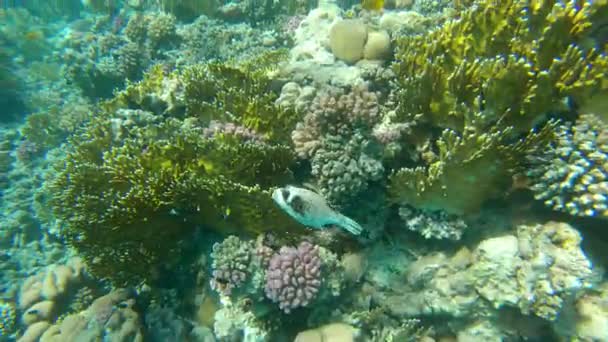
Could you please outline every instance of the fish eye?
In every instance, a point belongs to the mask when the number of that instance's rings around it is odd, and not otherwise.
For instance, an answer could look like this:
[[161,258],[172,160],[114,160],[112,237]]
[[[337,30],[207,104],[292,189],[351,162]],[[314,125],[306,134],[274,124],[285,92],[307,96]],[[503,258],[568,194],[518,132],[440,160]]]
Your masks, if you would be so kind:
[[287,200],[288,199],[290,195],[290,191],[286,189],[282,189],[281,192],[283,199]]
[[297,196],[294,196],[291,201],[290,204],[291,208],[296,212],[301,215],[303,215],[305,212],[305,205],[301,197]]

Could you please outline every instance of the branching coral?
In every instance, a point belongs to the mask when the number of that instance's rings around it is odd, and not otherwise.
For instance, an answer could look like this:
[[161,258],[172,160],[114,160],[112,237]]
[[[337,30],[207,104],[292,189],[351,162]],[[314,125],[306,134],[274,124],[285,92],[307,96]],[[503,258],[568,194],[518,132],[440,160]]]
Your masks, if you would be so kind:
[[15,331],[15,329],[17,318],[17,311],[15,306],[13,303],[7,302],[0,300],[0,336],[7,337],[11,336]]
[[428,167],[404,168],[390,175],[391,186],[389,190],[394,200],[401,204],[407,204],[426,211],[443,211],[455,215],[469,214],[479,209],[486,199],[499,195],[501,190],[509,185],[511,172],[518,167],[518,159],[524,157],[528,151],[541,142],[546,141],[552,136],[552,130],[555,124],[551,123],[538,132],[532,131],[517,144],[508,144],[508,136],[511,130],[492,131],[483,133],[471,130],[461,137],[454,130],[445,129],[437,142],[439,150],[438,160],[431,163]]
[[169,14],[159,13],[146,15],[140,14],[133,15],[124,29],[124,34],[115,34],[113,29],[106,32],[87,33],[74,31],[65,39],[65,51],[62,55],[65,65],[65,73],[68,80],[81,88],[86,96],[93,98],[111,98],[115,88],[124,86],[125,81],[135,81],[141,79],[146,68],[150,65],[152,60],[159,61],[166,61],[172,58],[165,53],[168,49],[173,48],[180,43],[176,33],[176,27],[175,18]]
[[558,139],[537,155],[533,155],[529,158],[532,165],[528,174],[533,184],[532,188],[537,199],[543,200],[546,205],[556,210],[567,212],[573,215],[588,216],[608,217],[608,125],[592,114],[581,115],[574,125],[561,125],[558,131]]
[[439,127],[463,130],[463,122],[470,113],[482,112],[485,125],[492,124],[501,119],[503,125],[513,125],[517,132],[525,132],[545,113],[563,109],[562,98],[569,97],[580,105],[593,94],[606,90],[606,85],[602,81],[608,69],[608,58],[583,44],[591,33],[592,19],[608,7],[605,2],[585,3],[579,7],[574,0],[564,4],[554,1],[540,1],[531,6],[525,1],[512,0],[499,2],[484,1],[463,14],[460,18],[427,35],[400,38],[395,68],[402,89],[398,115],[405,117],[423,113],[423,120]]
[[499,195],[505,188],[515,169],[521,167],[521,161],[533,146],[551,139],[553,124],[539,128],[549,114],[558,114],[568,110],[565,99],[582,106],[587,99],[607,91],[608,57],[588,46],[594,19],[608,9],[607,1],[580,4],[576,2],[539,1],[531,4],[527,1],[512,0],[499,2],[482,1],[453,21],[427,35],[399,38],[394,69],[398,77],[398,105],[394,122],[417,122],[420,128],[427,128],[438,153],[436,157],[425,159],[424,165],[398,170],[391,178],[391,192],[396,203],[411,205],[419,209],[462,215],[477,211],[486,200]]
[[299,114],[293,109],[280,107],[274,104],[279,95],[271,91],[272,79],[268,76],[274,66],[284,56],[281,50],[259,56],[255,59],[238,64],[214,62],[191,66],[180,72],[167,72],[159,65],[153,67],[141,82],[129,85],[104,107],[109,110],[126,107],[142,109],[160,114],[194,117],[204,124],[214,121],[230,121],[254,132],[271,142],[286,144],[290,142],[289,135],[299,118]]
[[[290,169],[296,158],[289,146],[278,143],[286,123],[294,119],[285,111],[254,97],[263,84],[251,81],[245,73],[235,74],[241,78],[231,80],[260,86],[246,89],[232,107],[224,106],[223,95],[229,93],[236,96],[236,89],[228,89],[227,76],[224,83],[211,83],[213,75],[188,72],[166,75],[157,67],[142,83],[130,86],[111,101],[103,104],[103,110],[82,130],[70,138],[65,159],[57,163],[57,173],[48,185],[53,195],[51,204],[57,217],[65,224],[64,236],[81,253],[96,275],[109,278],[119,283],[127,283],[153,277],[149,267],[172,263],[179,254],[178,242],[189,235],[197,224],[224,232],[237,231],[254,234],[270,230],[281,234],[287,232],[296,233],[302,229],[275,206],[270,196],[270,190],[276,184],[283,184],[291,179]],[[199,96],[196,101],[192,98],[164,115],[157,115],[156,108],[168,108],[165,97],[155,95],[161,92],[166,79],[184,86],[174,88],[189,96],[196,90]],[[231,119],[236,124],[241,124],[266,139],[252,140],[235,130],[209,135],[209,121]],[[215,70],[200,65],[196,70]],[[218,70],[234,70],[216,65]]]

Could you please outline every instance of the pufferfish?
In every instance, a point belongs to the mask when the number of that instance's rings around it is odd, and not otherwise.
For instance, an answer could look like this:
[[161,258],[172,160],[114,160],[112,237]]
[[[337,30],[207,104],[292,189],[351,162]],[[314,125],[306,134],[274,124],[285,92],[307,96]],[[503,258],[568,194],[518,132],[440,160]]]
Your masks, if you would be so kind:
[[272,197],[277,205],[294,219],[304,225],[318,229],[323,229],[333,225],[340,227],[355,235],[360,235],[363,229],[358,223],[333,209],[328,205],[324,197],[313,191],[306,189],[288,185],[284,187],[275,189],[273,192]]

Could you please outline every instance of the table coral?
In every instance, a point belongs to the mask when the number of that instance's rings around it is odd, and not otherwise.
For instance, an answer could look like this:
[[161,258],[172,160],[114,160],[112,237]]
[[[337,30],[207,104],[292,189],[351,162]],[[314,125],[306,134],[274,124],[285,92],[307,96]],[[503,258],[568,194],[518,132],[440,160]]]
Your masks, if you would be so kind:
[[575,216],[585,216],[608,217],[608,124],[604,123],[600,118],[592,114],[586,114],[580,116],[574,125],[568,124],[560,126],[555,141],[537,155],[530,156],[531,165],[528,175],[532,183],[532,189],[537,199],[543,200],[546,205],[556,210],[563,211]]

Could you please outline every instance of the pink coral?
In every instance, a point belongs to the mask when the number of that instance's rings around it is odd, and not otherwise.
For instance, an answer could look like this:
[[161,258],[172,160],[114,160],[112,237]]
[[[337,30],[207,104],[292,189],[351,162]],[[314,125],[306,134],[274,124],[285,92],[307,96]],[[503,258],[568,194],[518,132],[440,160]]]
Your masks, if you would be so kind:
[[279,252],[272,257],[267,270],[265,291],[267,297],[274,302],[278,302],[280,309],[289,314],[293,309],[307,306],[314,299],[318,292],[321,284],[321,262],[318,247],[306,241],[301,243],[297,248],[291,247],[282,247]]
[[331,90],[316,96],[308,112],[292,133],[292,139],[294,143],[296,152],[300,158],[311,158],[321,146],[326,135],[347,136],[358,130],[370,131],[380,118],[378,103],[378,94],[370,91],[364,86],[354,87],[350,92],[345,94],[340,90]]
[[203,129],[203,133],[205,137],[212,138],[219,134],[232,135],[236,137],[245,141],[252,142],[262,142],[265,140],[263,136],[259,135],[255,132],[247,128],[233,123],[227,122],[223,122],[212,120],[207,128]]

